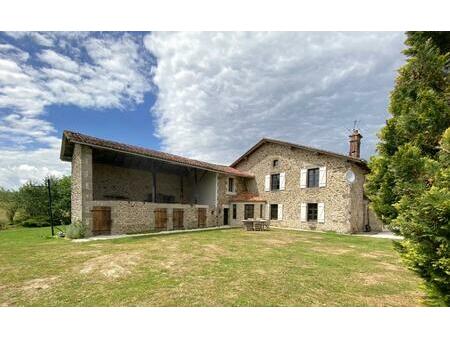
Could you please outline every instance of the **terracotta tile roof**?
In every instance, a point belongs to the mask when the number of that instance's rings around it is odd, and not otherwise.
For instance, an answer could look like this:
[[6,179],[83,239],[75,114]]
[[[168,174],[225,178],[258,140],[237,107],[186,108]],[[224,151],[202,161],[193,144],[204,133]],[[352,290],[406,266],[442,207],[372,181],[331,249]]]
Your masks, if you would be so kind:
[[229,166],[234,167],[246,158],[264,144],[266,143],[270,143],[282,145],[290,147],[309,151],[314,152],[325,155],[341,158],[359,165],[364,169],[368,170],[367,162],[365,160],[329,151],[324,150],[302,145],[292,143],[268,138],[263,138],[256,144],[240,157]]
[[254,177],[254,175],[228,166],[214,164],[179,156],[146,148],[130,145],[94,137],[66,130],[63,133],[61,152],[61,160],[71,161],[71,152],[67,150],[66,143],[75,143],[87,145],[96,148],[101,148],[141,156],[162,160],[172,163],[226,174],[244,177]]
[[266,200],[256,194],[248,192],[243,192],[231,198],[231,202],[266,202]]

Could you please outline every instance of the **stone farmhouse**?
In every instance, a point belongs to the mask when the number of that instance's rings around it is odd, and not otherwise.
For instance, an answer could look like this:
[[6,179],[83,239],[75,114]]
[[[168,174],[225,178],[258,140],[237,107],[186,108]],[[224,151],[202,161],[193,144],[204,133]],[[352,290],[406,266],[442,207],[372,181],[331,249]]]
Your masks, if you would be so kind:
[[347,233],[361,232],[369,227],[373,230],[381,230],[382,225],[368,207],[363,188],[365,177],[369,170],[365,161],[360,158],[360,146],[362,135],[355,129],[350,137],[350,150],[348,156],[282,141],[264,138],[229,166],[218,165],[144,148],[101,139],[69,131],[63,133],[60,159],[72,162],[72,222],[80,221],[87,225],[87,236],[190,229],[221,226],[241,226],[244,219],[268,219],[272,227],[325,230]]

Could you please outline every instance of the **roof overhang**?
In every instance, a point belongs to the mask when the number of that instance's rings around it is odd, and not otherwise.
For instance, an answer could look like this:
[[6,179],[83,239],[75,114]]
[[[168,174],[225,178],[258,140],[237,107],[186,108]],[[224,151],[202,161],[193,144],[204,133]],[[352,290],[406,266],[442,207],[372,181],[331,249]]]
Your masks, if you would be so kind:
[[252,178],[254,175],[231,167],[214,164],[187,158],[140,147],[133,146],[112,141],[97,138],[65,130],[63,133],[60,156],[60,159],[64,161],[72,161],[72,156],[75,144],[84,145],[93,148],[106,150],[120,153],[128,155],[136,156],[164,162],[180,166],[199,169],[227,175]]

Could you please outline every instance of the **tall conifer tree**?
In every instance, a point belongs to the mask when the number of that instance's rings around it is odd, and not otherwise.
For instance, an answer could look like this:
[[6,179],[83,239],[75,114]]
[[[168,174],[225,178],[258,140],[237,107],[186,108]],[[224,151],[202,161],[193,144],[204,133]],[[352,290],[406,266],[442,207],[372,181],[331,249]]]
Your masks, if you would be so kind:
[[379,134],[378,154],[371,158],[369,165],[371,170],[366,187],[375,211],[393,231],[405,237],[397,246],[406,263],[424,279],[428,290],[435,300],[442,304],[450,305],[450,168],[450,78],[449,74],[450,54],[450,32],[411,32],[407,34],[406,47],[407,63],[399,70],[394,90],[391,92],[389,110],[391,116]]

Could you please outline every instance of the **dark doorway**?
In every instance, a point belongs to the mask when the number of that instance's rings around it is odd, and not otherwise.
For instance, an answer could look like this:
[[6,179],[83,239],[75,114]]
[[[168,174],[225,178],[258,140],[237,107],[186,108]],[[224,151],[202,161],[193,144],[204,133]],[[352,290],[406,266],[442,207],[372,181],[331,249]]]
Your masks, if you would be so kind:
[[224,208],[224,220],[223,224],[225,225],[229,225],[229,208]]

